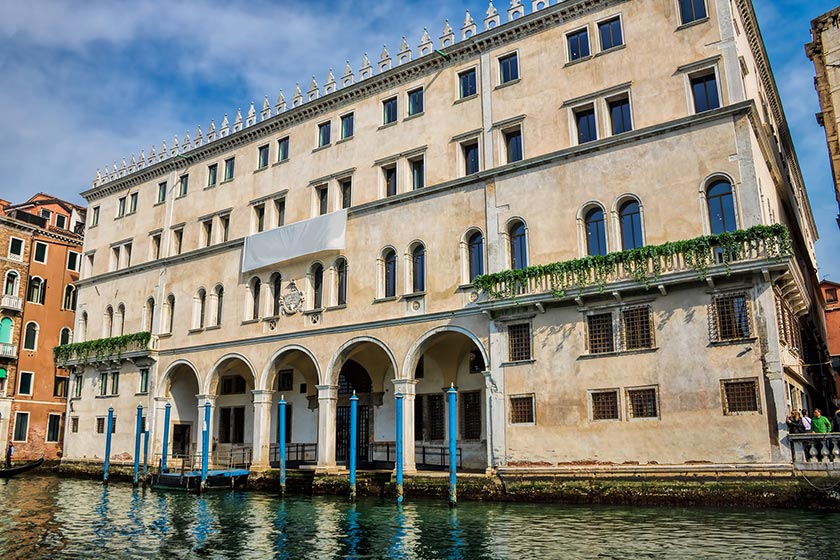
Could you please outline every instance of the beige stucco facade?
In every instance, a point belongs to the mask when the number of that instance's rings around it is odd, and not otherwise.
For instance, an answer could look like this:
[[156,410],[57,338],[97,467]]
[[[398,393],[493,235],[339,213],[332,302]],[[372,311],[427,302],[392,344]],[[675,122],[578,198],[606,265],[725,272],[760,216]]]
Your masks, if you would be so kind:
[[[137,403],[149,408],[152,450],[161,451],[164,406],[170,403],[181,450],[199,452],[202,406],[211,402],[213,450],[219,457],[238,447],[252,450],[254,466],[268,466],[277,437],[277,402],[282,394],[292,409],[289,443],[311,447],[311,462],[327,472],[342,463],[347,428],[341,428],[349,389],[359,389],[369,421],[362,438],[366,461],[387,463],[395,435],[394,392],[404,393],[405,468],[433,466],[447,440],[444,390],[458,388],[458,433],[462,467],[474,469],[585,464],[789,463],[784,421],[794,394],[818,392],[801,344],[792,352],[778,334],[780,297],[794,313],[796,328],[815,323],[808,345],[818,348],[823,330],[814,315],[816,230],[750,2],[708,1],[707,16],[685,23],[675,1],[574,0],[538,10],[423,56],[291,106],[218,139],[180,148],[168,157],[105,173],[84,193],[91,207],[80,292],[76,342],[141,331],[153,333],[149,348],[131,349],[115,359],[74,360],[79,393],[69,403],[68,417],[78,417],[79,432],[66,434],[67,460],[102,458],[105,437],[93,429],[112,405],[118,418],[112,454],[132,456]],[[717,233],[708,190],[717,182],[729,185],[735,230],[782,222],[792,234],[794,257],[772,258],[759,252],[730,269],[714,262],[706,279],[683,266],[667,270],[651,285],[623,279],[553,295],[546,289],[530,288],[514,298],[495,298],[471,286],[470,260],[472,235],[481,232],[481,270],[492,274],[512,267],[512,228],[521,221],[526,235],[519,263],[545,264],[588,255],[587,215],[600,208],[607,252],[624,250],[622,222],[625,202],[637,201],[643,246]],[[243,273],[244,238],[281,225],[292,227],[321,214],[321,189],[327,188],[326,212],[339,213],[348,179],[352,186],[343,249],[312,252]],[[739,318],[750,326],[728,341],[712,338],[716,298],[738,293]],[[650,322],[643,347],[628,348],[623,310],[642,306]],[[611,351],[594,351],[588,316],[611,314]],[[716,90],[720,107],[698,112],[694,82],[699,77]],[[587,28],[590,55],[569,61],[569,34]],[[754,390],[744,411],[725,401],[730,380]],[[603,52],[599,24],[619,18],[621,43]],[[513,357],[512,326],[527,325],[527,355]],[[519,76],[502,84],[502,59],[516,53]],[[598,139],[580,136],[580,115],[592,110]],[[616,132],[613,110],[628,104],[632,125]],[[425,247],[422,289],[416,286],[414,249]],[[423,111],[409,116],[409,93],[423,87]],[[476,92],[463,95],[459,78],[475,68]],[[478,143],[479,170],[467,174],[467,148]],[[101,385],[101,373],[120,373],[118,394]],[[397,97],[397,122],[383,123],[386,101]],[[654,397],[654,405],[634,409],[637,388]],[[319,125],[331,122],[332,142],[319,147]],[[353,113],[353,136],[341,140],[342,117]],[[394,294],[388,289],[389,251],[396,253]],[[592,400],[612,391],[605,419]],[[512,157],[507,144],[518,131],[523,157]],[[317,302],[316,264],[324,268],[320,307]],[[396,193],[388,196],[388,170],[396,166]],[[225,161],[235,158],[234,177],[225,181]],[[280,141],[289,138],[288,159],[279,158]],[[294,308],[294,297],[298,288],[304,297],[301,309]],[[418,161],[422,161],[423,179],[414,189]],[[246,388],[222,380],[239,375]],[[149,369],[148,387],[141,384],[141,369]],[[268,161],[260,162],[260,148],[268,145]],[[186,193],[179,197],[183,176],[189,176]]]

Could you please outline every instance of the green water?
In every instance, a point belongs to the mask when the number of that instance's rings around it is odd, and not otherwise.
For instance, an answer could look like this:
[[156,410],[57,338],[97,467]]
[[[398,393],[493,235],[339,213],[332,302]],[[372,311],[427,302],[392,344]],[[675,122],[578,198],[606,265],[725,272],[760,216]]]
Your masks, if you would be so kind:
[[400,508],[392,500],[364,499],[354,506],[341,499],[329,497],[292,497],[283,501],[272,495],[256,493],[218,493],[202,498],[184,493],[135,490],[126,484],[113,484],[107,489],[97,482],[37,476],[0,481],[0,554],[6,558],[236,558],[329,559],[338,558],[571,560],[576,559],[793,559],[828,560],[840,558],[840,513],[787,510],[743,510],[607,507],[573,507],[536,504],[462,503],[452,512],[443,500],[411,500]]

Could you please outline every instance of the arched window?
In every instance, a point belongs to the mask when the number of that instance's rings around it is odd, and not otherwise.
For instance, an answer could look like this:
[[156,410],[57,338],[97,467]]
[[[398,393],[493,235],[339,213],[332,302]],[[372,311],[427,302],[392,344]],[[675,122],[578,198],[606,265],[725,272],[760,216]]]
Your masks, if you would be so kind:
[[261,282],[259,278],[253,278],[251,282],[252,308],[251,318],[254,320],[258,320],[260,316],[260,308],[261,286]]
[[206,302],[207,298],[205,289],[200,289],[196,294],[194,301],[194,328],[203,329],[205,325],[206,307]]
[[346,305],[347,301],[347,261],[343,258],[339,258],[335,264],[337,288],[336,292],[337,296],[336,301],[337,305]]
[[215,288],[216,308],[215,325],[220,326],[222,322],[223,311],[224,293],[224,287],[220,285]]
[[5,279],[3,294],[10,296],[17,296],[19,291],[19,282],[20,278],[17,272],[11,270],[7,272]]
[[12,319],[8,317],[3,317],[5,318],[0,319],[0,343],[10,344],[12,340],[12,333],[13,323]]
[[393,249],[387,249],[383,256],[384,270],[384,297],[388,298],[396,296],[396,283],[397,263],[396,254]]
[[146,303],[145,312],[146,315],[145,320],[144,330],[147,332],[152,332],[154,327],[155,302],[154,298],[149,298]]
[[619,216],[623,250],[629,250],[639,248],[644,245],[642,234],[641,211],[638,201],[634,200],[629,200],[621,205],[619,212]]
[[112,307],[108,306],[106,309],[103,322],[103,327],[102,338],[109,338],[113,336],[113,330],[114,312]]
[[167,320],[168,333],[172,333],[174,329],[174,321],[176,300],[174,295],[170,294],[167,299],[168,315]]
[[585,217],[585,228],[586,236],[587,254],[591,256],[607,255],[607,247],[605,229],[605,219],[603,210],[597,207],[588,211]]
[[79,326],[80,342],[84,342],[87,340],[88,328],[88,316],[86,312],[83,312],[80,319]]
[[280,316],[282,304],[282,277],[280,273],[274,273],[272,276],[272,293],[273,303],[272,316]]
[[60,334],[60,338],[59,345],[65,345],[71,343],[71,330],[65,327],[61,329]]
[[411,251],[412,281],[412,292],[416,293],[425,291],[426,287],[425,285],[426,269],[425,256],[426,258],[425,247],[422,243],[418,243]]
[[27,294],[27,301],[33,303],[44,304],[46,287],[46,282],[37,276],[30,279]]
[[718,234],[731,231],[737,229],[733,192],[731,183],[725,180],[718,180],[710,185],[706,192],[711,234]]
[[483,235],[479,230],[468,237],[469,279],[471,281],[478,276],[484,274]]
[[37,350],[39,327],[36,322],[28,322],[25,328],[24,341],[23,349],[33,351]]
[[77,293],[75,288],[72,284],[68,284],[65,288],[64,297],[63,308],[66,310],[76,310]]
[[312,302],[313,309],[321,309],[323,306],[323,274],[324,270],[322,264],[317,263],[312,266],[310,273],[312,285],[312,293],[313,297]]
[[123,336],[125,333],[125,314],[126,312],[124,304],[119,304],[117,312],[117,331],[116,336]]
[[528,267],[527,258],[527,248],[526,229],[525,224],[521,221],[517,220],[510,224],[508,229],[510,249],[510,260],[511,269],[522,269]]

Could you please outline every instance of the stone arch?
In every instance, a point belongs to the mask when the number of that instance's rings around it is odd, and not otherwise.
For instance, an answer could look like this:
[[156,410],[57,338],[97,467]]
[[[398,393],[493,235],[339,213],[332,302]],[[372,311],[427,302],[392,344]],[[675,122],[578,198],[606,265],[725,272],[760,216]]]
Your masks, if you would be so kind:
[[343,364],[351,355],[351,350],[355,347],[365,343],[373,344],[383,350],[388,358],[394,374],[395,379],[399,379],[399,368],[394,354],[386,344],[377,338],[368,336],[358,336],[347,341],[338,348],[331,359],[326,371],[326,377],[320,377],[321,383],[325,385],[337,385],[340,371]]
[[314,354],[306,347],[296,344],[291,344],[283,347],[273,354],[264,367],[257,381],[256,388],[263,390],[270,390],[273,383],[271,379],[273,366],[278,358],[287,353],[295,351],[299,351],[310,358],[314,365],[319,383],[322,378],[320,365]]
[[447,325],[432,329],[425,333],[414,342],[407,353],[405,360],[401,379],[409,379],[409,374],[413,375],[419,359],[428,348],[430,341],[442,333],[453,332],[463,335],[473,342],[481,354],[487,368],[490,363],[489,355],[484,345],[478,337],[468,329],[453,325]]
[[156,384],[156,397],[167,397],[168,387],[168,383],[173,375],[184,368],[191,370],[195,377],[197,385],[200,389],[202,385],[200,376],[196,367],[191,361],[184,359],[179,359],[169,365],[163,374],[159,383]]
[[207,377],[202,387],[202,394],[216,394],[218,386],[218,382],[220,377],[220,371],[225,364],[234,360],[239,361],[246,365],[251,376],[252,381],[256,384],[257,376],[256,371],[249,359],[240,353],[229,353],[221,357],[210,369],[210,373]]

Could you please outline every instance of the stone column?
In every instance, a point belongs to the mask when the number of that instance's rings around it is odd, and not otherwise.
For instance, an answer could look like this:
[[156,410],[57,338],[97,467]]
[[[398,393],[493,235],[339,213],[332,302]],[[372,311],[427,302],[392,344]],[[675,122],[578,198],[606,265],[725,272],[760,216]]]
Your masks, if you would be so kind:
[[258,470],[268,469],[269,465],[269,454],[271,439],[271,434],[270,425],[272,410],[272,400],[274,391],[268,390],[253,390],[254,401],[253,447],[252,466]]
[[486,390],[485,394],[486,412],[487,470],[492,471],[498,467],[506,465],[506,406],[504,382],[504,369],[498,365],[504,362],[504,357],[501,353],[504,346],[504,334],[502,328],[489,318],[489,351],[490,363],[484,373]]
[[[153,397],[154,417],[150,426],[151,431],[150,436],[150,453],[152,457],[162,453],[163,436],[165,412],[165,407],[169,399],[166,397]],[[150,466],[156,464],[150,457]],[[171,446],[171,437],[170,444]]]
[[325,472],[337,470],[335,459],[336,433],[336,412],[338,387],[334,385],[317,385],[319,406],[318,411],[319,419],[318,428],[317,459],[318,457],[316,472]]
[[416,379],[396,379],[392,381],[395,387],[395,392],[399,392],[404,396],[403,401],[403,470],[404,474],[411,474],[416,472],[415,431],[414,432],[415,412]]
[[196,396],[198,401],[198,417],[196,439],[196,449],[198,453],[203,453],[202,443],[205,413],[204,410],[206,401],[211,404],[210,424],[208,427],[209,433],[209,453],[210,463],[212,466],[215,432],[214,428],[215,422],[215,404],[216,396],[200,394]]

